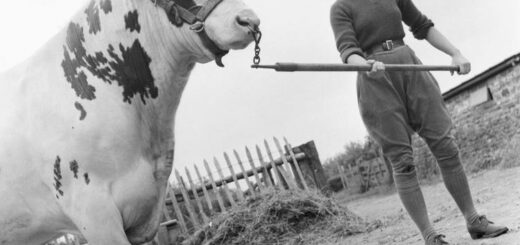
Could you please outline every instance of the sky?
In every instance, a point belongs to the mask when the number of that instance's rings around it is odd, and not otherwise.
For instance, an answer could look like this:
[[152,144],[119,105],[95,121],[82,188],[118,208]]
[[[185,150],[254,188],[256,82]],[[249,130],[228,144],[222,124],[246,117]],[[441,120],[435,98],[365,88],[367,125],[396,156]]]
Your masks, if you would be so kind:
[[[223,59],[226,66],[223,70],[212,63],[197,66],[185,90],[176,119],[176,153],[174,167],[180,167],[201,162],[214,156],[222,157],[222,152],[237,149],[241,152],[246,145],[251,147],[273,137],[287,137],[294,146],[311,140],[315,141],[322,161],[341,152],[348,142],[361,142],[367,134],[358,112],[355,84],[356,73],[278,73],[268,70],[252,70],[253,45],[244,50],[232,52]],[[436,26],[472,62],[473,70],[469,76],[451,76],[447,73],[438,72],[434,74],[444,92],[520,51],[520,0],[485,1],[481,0],[415,0],[414,2],[421,11],[433,20]],[[336,63],[340,61],[329,22],[329,10],[334,0],[244,0],[262,19],[261,29],[263,33],[261,58],[263,64],[286,62]],[[0,72],[5,70],[26,59],[62,28],[76,11],[86,3],[82,0],[27,0],[23,1],[3,1],[0,11]],[[423,41],[416,41],[408,31],[405,40],[425,64],[448,65],[451,59]]]

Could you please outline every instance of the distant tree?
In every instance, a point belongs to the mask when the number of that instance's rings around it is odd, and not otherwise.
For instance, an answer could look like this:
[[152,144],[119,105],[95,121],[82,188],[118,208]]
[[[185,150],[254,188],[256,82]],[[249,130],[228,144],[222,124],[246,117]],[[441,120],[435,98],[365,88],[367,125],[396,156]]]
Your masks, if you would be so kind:
[[358,142],[349,142],[345,147],[345,152],[347,163],[348,164],[355,164],[355,160],[363,156],[365,150],[364,143],[363,144]]

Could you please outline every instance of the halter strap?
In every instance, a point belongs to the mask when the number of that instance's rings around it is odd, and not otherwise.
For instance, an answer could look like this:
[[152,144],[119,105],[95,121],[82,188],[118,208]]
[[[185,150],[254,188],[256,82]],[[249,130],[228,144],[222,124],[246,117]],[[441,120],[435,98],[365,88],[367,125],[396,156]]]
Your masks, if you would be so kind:
[[207,1],[198,12],[197,14],[197,18],[202,21],[205,21],[206,19],[216,7],[217,6],[223,1],[221,0],[207,0]]
[[[225,67],[222,62],[222,57],[226,55],[229,51],[220,49],[208,35],[205,29],[205,21],[211,13],[223,0],[209,0],[202,6],[195,5],[188,10],[177,3],[176,0],[168,0],[164,1],[158,0],[154,1],[165,10],[170,21],[177,26],[181,26],[184,22],[191,25],[190,29],[196,32],[201,40],[204,46],[214,54],[216,64],[221,67]],[[195,14],[191,11],[197,12]]]

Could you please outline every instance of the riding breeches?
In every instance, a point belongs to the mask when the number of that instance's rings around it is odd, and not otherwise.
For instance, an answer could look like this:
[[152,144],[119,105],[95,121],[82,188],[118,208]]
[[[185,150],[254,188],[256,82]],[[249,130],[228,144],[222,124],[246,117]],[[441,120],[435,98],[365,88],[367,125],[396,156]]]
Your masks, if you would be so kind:
[[[359,73],[357,83],[358,104],[362,119],[369,133],[382,147],[384,155],[391,161],[395,174],[408,173],[415,169],[413,162],[413,152],[411,144],[411,137],[414,132],[418,133],[426,142],[442,168],[455,168],[461,165],[458,156],[458,149],[451,134],[452,122],[445,105],[437,82],[429,72],[413,71],[386,71],[384,77],[375,79],[370,77],[364,72]],[[408,46],[404,45],[391,50],[373,54],[367,58],[389,64],[422,64]]]

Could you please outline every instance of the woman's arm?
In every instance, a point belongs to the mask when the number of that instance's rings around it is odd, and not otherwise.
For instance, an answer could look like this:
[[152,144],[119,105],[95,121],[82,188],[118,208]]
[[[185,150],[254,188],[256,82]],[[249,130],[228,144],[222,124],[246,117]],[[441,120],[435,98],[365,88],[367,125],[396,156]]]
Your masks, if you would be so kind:
[[466,74],[470,72],[471,68],[471,64],[462,54],[442,33],[433,26],[429,28],[426,39],[432,46],[441,51],[452,57],[452,65],[456,65],[459,66],[459,74]]
[[366,60],[363,56],[363,52],[360,47],[353,28],[352,19],[348,13],[347,6],[341,5],[344,3],[337,1],[331,8],[330,16],[331,26],[333,30],[336,41],[337,48],[340,53],[341,58],[344,63],[359,65],[372,65],[372,71],[367,72],[369,76],[375,78],[383,76],[385,67],[383,63],[372,60]]

